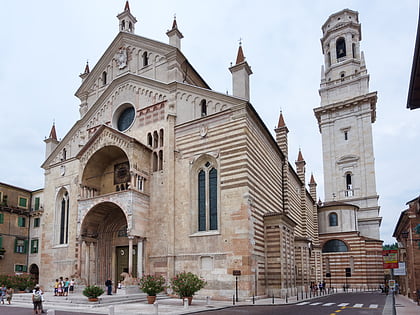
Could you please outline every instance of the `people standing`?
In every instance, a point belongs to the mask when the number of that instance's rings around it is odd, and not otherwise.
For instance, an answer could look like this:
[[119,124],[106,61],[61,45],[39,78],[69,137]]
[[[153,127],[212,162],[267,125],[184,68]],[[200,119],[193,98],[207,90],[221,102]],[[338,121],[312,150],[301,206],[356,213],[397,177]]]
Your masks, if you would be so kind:
[[70,283],[68,278],[66,276],[64,283],[64,296],[68,296],[69,288]]
[[0,298],[1,304],[4,304],[4,301],[6,297],[6,292],[7,288],[3,283],[0,288]]
[[14,291],[12,287],[8,286],[6,292],[6,299],[9,305],[10,303],[11,305],[11,301],[13,296]]
[[69,283],[69,289],[70,293],[73,293],[74,291],[75,282],[73,278]]
[[34,289],[32,295],[32,299],[34,306],[34,314],[41,314],[42,310],[42,292],[39,285],[37,284]]
[[110,278],[109,278],[105,281],[105,285],[107,288],[107,295],[112,295],[112,282]]
[[58,294],[59,280],[57,279],[55,280],[54,289],[54,296],[57,296]]

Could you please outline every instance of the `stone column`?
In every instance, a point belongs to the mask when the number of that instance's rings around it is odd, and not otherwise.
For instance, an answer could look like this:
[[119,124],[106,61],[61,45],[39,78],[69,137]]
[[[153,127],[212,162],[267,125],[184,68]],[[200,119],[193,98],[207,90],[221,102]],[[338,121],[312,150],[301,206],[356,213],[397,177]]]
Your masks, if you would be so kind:
[[128,268],[128,272],[132,277],[133,265],[133,241],[134,237],[132,236],[128,236],[129,242],[129,247]]
[[143,272],[143,241],[144,240],[140,239],[137,245],[137,275],[135,275],[139,278],[142,276]]
[[84,241],[85,255],[85,278],[87,282],[87,285],[90,285],[90,244]]

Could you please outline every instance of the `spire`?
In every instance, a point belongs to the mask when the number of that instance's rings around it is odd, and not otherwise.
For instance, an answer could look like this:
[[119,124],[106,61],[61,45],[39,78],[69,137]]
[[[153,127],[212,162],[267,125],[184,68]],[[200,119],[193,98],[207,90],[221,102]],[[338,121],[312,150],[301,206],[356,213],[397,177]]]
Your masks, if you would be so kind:
[[55,123],[53,123],[52,127],[50,132],[49,139],[57,140],[55,125]]
[[178,29],[176,18],[176,15],[174,15],[174,19],[172,25],[172,29],[168,31],[166,33],[169,38],[169,44],[179,49],[180,51],[181,47],[181,40],[183,37],[183,35]]
[[298,158],[297,157],[297,162],[304,162],[305,161],[301,152],[301,149],[299,149]]
[[245,61],[245,59],[242,47],[241,42],[240,42],[237,55],[236,61],[236,65],[237,65]]
[[246,61],[243,53],[241,41],[240,41],[235,65],[230,67],[229,69],[232,74],[233,96],[238,97],[244,99],[248,101],[250,100],[250,94],[249,77],[252,73],[251,68]]
[[172,26],[172,30],[179,28],[177,26],[176,18],[176,15],[174,15],[174,18]]
[[314,185],[315,184],[316,185],[315,179],[314,178],[313,173],[311,173],[310,184],[310,185]]
[[90,71],[88,62],[87,60],[84,72],[84,74],[86,74],[90,73]]
[[282,112],[281,110],[280,115],[277,128],[281,128],[286,126],[282,113]]
[[134,33],[135,28],[134,26],[137,21],[135,17],[131,14],[128,0],[127,0],[125,4],[124,11],[116,16],[119,20],[119,31],[122,32]]

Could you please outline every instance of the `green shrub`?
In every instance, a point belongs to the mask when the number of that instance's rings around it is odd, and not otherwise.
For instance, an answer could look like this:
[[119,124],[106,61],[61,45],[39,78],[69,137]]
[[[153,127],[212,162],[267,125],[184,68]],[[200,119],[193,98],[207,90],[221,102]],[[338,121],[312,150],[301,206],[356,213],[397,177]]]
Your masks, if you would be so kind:
[[159,293],[163,291],[165,289],[165,285],[164,285],[166,281],[164,277],[161,275],[158,276],[154,275],[143,275],[139,282],[139,288],[145,293],[150,296],[155,296]]
[[201,289],[207,284],[205,280],[194,274],[190,272],[182,272],[171,279],[171,286],[174,292],[178,294],[181,298],[186,297],[192,297],[195,293]]
[[104,293],[104,291],[101,287],[94,285],[90,285],[92,286],[86,286],[84,290],[83,291],[83,295],[89,298],[96,298]]

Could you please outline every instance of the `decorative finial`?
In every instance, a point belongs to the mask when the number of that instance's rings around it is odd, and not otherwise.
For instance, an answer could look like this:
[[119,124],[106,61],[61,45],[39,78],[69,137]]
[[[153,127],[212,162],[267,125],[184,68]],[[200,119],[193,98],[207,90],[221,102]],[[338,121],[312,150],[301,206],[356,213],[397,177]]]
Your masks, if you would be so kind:
[[240,36],[239,40],[239,44],[241,47],[242,43],[242,38]]

